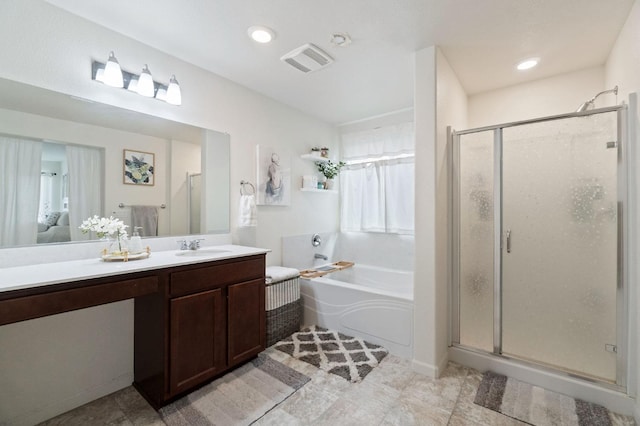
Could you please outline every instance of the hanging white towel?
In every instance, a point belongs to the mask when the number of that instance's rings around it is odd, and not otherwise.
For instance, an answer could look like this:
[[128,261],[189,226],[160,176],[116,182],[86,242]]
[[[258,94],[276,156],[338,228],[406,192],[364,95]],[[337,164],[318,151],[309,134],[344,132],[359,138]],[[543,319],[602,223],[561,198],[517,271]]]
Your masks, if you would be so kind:
[[257,226],[257,215],[255,195],[251,194],[251,195],[240,195],[239,215],[238,226],[241,227],[252,227]]

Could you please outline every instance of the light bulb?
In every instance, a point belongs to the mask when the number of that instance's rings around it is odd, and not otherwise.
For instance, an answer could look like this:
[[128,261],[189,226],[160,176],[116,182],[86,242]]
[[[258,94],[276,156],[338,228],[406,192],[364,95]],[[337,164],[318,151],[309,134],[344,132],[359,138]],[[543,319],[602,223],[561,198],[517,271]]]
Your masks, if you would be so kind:
[[124,86],[123,81],[123,77],[121,69],[119,63],[115,57],[113,51],[111,51],[107,62],[105,66],[104,72],[103,79],[104,84],[114,87],[122,88]]
[[181,90],[175,75],[172,75],[167,89],[166,98],[166,102],[173,105],[181,105]]
[[274,31],[269,28],[261,26],[253,26],[248,29],[248,35],[255,41],[261,43],[269,43],[275,36]]
[[155,88],[153,79],[146,63],[139,77],[137,87],[137,93],[143,96],[150,97],[154,97],[155,93]]
[[524,60],[519,63],[518,64],[516,68],[521,71],[530,69],[538,65],[539,59],[537,58],[530,58],[525,60]]

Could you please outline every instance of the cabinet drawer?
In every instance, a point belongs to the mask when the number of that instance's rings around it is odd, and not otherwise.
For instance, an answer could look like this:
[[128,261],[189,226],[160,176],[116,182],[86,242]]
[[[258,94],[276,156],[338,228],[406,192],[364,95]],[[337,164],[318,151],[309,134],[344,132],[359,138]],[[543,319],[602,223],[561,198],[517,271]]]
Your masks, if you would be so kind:
[[154,276],[133,279],[108,282],[71,289],[35,295],[31,295],[2,301],[0,303],[0,325],[62,313],[137,297],[153,293],[158,291],[158,278]]
[[212,264],[206,267],[171,273],[171,288],[170,292],[172,297],[184,295],[215,288],[219,288],[234,283],[264,278],[265,270],[265,263],[264,256],[254,258],[219,264]]

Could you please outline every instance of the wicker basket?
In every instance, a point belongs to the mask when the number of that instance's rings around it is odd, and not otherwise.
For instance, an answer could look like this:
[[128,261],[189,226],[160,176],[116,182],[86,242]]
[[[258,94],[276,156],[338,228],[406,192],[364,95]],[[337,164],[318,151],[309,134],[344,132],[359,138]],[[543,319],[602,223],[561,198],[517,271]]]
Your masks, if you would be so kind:
[[303,312],[303,302],[300,295],[299,282],[298,277],[290,279],[266,284],[266,295],[265,293],[266,309],[267,345],[268,347],[300,330],[302,324]]

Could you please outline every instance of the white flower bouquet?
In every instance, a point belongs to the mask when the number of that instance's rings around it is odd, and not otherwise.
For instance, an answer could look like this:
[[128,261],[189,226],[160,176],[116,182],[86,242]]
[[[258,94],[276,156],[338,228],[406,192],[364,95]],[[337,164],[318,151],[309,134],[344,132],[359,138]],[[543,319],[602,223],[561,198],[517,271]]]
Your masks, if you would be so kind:
[[126,229],[129,225],[125,225],[123,221],[110,216],[109,218],[101,217],[95,215],[83,221],[79,228],[83,233],[87,233],[91,231],[95,232],[99,238],[110,237],[115,236],[118,246],[118,251],[122,252],[122,241],[127,240],[127,233]]

